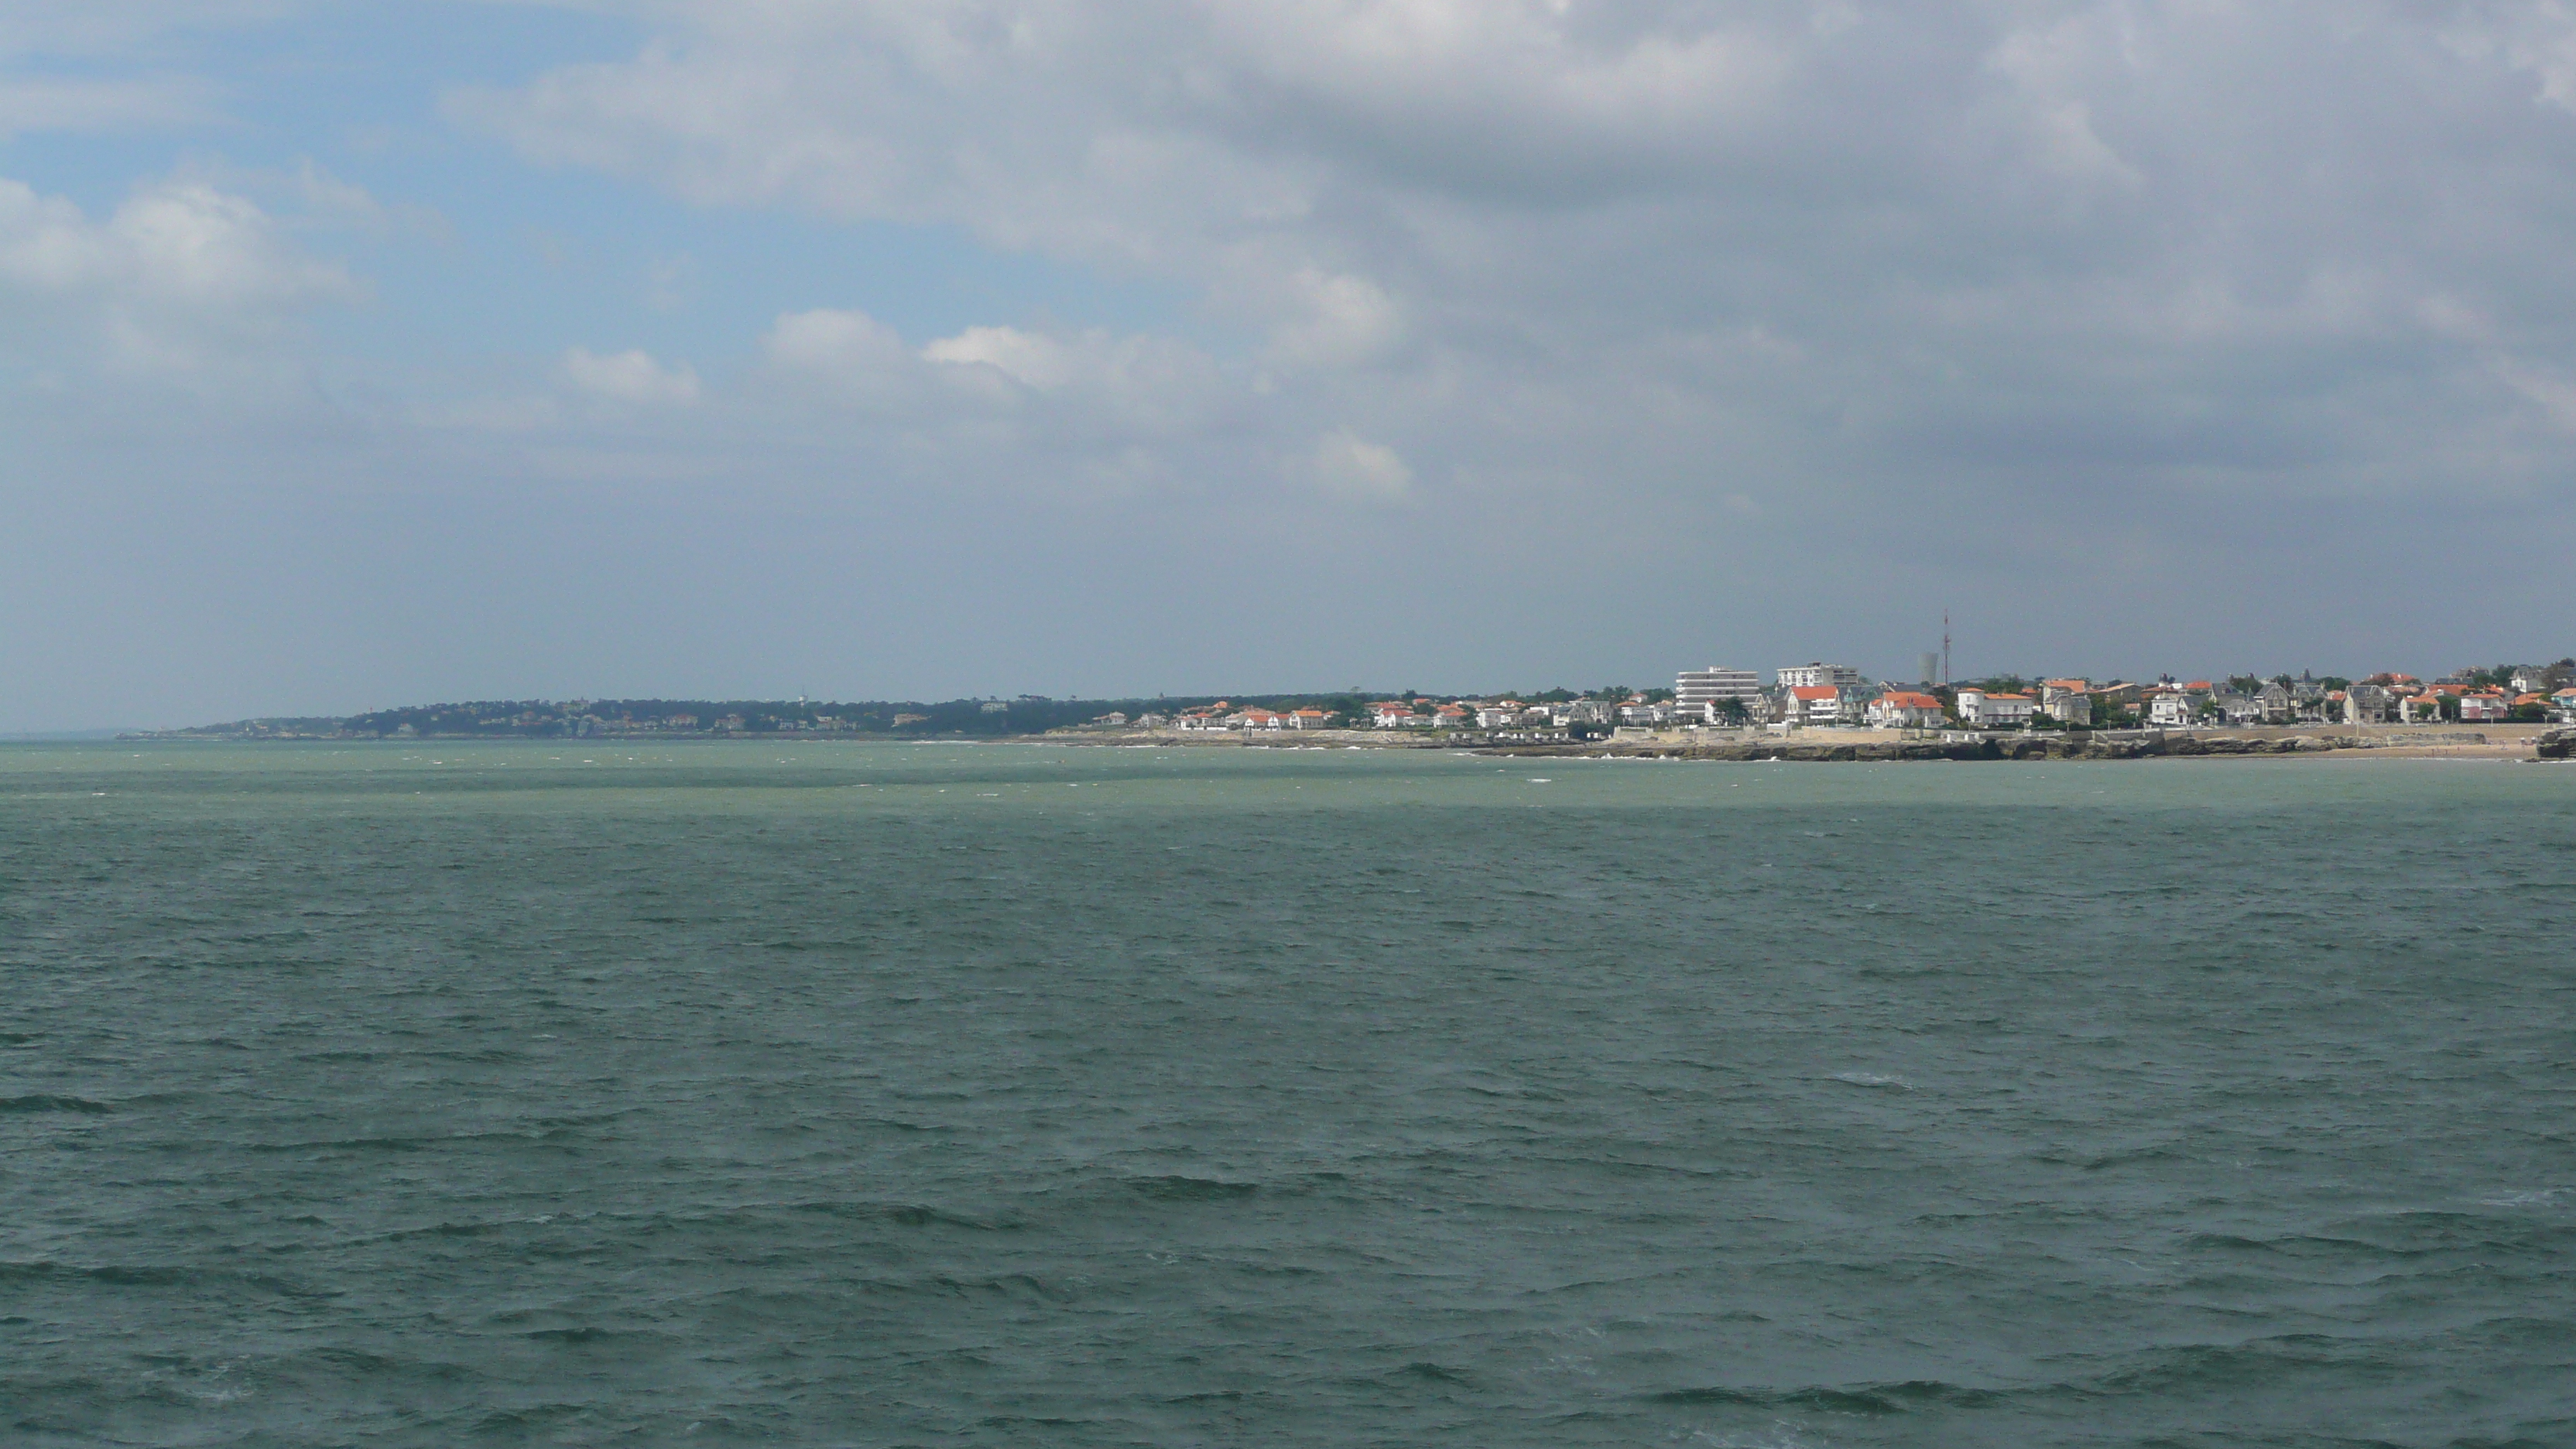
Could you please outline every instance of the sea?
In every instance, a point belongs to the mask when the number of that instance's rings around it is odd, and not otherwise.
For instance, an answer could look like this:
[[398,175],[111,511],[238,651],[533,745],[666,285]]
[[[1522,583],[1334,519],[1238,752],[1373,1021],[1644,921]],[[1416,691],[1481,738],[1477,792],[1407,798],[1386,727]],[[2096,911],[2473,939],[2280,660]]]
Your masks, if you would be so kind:
[[1487,758],[1464,751],[565,741],[0,746],[0,1442],[11,1446],[898,1445],[983,1446],[2567,1446],[2576,1443],[2576,765],[2362,759],[1864,765]]

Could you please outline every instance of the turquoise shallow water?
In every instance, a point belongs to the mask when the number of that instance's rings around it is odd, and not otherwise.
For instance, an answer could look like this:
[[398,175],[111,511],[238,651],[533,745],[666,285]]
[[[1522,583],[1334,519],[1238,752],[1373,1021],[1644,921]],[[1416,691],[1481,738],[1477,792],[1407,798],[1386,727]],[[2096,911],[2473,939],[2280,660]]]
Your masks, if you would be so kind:
[[1406,753],[727,744],[722,746],[0,747],[0,1430],[9,1444],[2565,1445],[2576,1442],[2576,767],[2342,760],[1884,767],[1501,761]]

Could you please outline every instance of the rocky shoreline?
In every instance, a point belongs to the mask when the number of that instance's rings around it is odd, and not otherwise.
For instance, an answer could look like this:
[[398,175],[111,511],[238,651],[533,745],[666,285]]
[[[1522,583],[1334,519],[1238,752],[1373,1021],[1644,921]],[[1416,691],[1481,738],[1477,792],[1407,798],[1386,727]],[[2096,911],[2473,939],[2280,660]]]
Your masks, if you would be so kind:
[[[2309,755],[2387,747],[2365,737],[2319,735],[2270,738],[2202,736],[2181,732],[2067,732],[2060,734],[1998,735],[1967,739],[1934,738],[1868,742],[1781,740],[1619,749],[1596,746],[1495,746],[1483,752],[1498,755],[1572,756],[1610,754],[1649,758],[1789,762],[2120,760],[2187,757]],[[2486,736],[2474,735],[2443,741],[2450,748],[2486,746]]]
[[1537,743],[1412,738],[1390,739],[1363,731],[1297,732],[1257,737],[1160,732],[1083,732],[1036,737],[1044,742],[1114,746],[1230,746],[1248,748],[1455,748],[1497,758],[1615,758],[1758,762],[2104,761],[2149,759],[2374,754],[2390,757],[2576,759],[2576,728],[2532,733],[2434,731],[2332,732],[2265,734],[2143,730],[1936,736],[1851,739],[1820,731],[1781,736],[1700,740],[1659,737]]

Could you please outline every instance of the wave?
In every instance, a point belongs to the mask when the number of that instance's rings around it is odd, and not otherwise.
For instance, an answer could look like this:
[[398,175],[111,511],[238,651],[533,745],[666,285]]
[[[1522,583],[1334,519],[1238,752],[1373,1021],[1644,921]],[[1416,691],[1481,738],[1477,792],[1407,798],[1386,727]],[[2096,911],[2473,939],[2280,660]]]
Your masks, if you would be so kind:
[[1981,1407],[2003,1402],[2011,1396],[2009,1391],[1973,1388],[1937,1380],[1912,1380],[1839,1386],[1821,1385],[1784,1389],[1765,1389],[1716,1386],[1665,1391],[1648,1396],[1654,1402],[1673,1404],[1717,1404],[1770,1409],[1803,1409],[1834,1413],[1885,1416],[1938,1408]]
[[111,1114],[117,1110],[113,1105],[77,1096],[38,1094],[0,1098],[0,1114],[27,1114],[59,1112],[87,1115]]
[[1150,1198],[1178,1201],[1217,1201],[1247,1198],[1260,1191],[1260,1184],[1200,1178],[1181,1175],[1122,1178],[1122,1183],[1132,1191]]

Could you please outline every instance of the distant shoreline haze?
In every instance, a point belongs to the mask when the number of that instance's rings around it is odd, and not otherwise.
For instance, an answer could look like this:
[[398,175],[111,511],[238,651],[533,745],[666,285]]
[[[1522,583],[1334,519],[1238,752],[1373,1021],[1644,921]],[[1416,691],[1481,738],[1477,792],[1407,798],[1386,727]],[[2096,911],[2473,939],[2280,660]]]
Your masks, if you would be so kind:
[[1281,709],[1310,708],[1357,713],[1375,696],[1344,692],[1331,694],[1182,696],[1152,699],[1080,700],[1025,696],[1013,699],[971,698],[939,702],[885,701],[631,699],[554,701],[476,701],[410,706],[345,716],[265,717],[172,730],[132,732],[134,738],[563,738],[629,735],[1024,735],[1090,722],[1106,714],[1179,711],[1226,702]]

